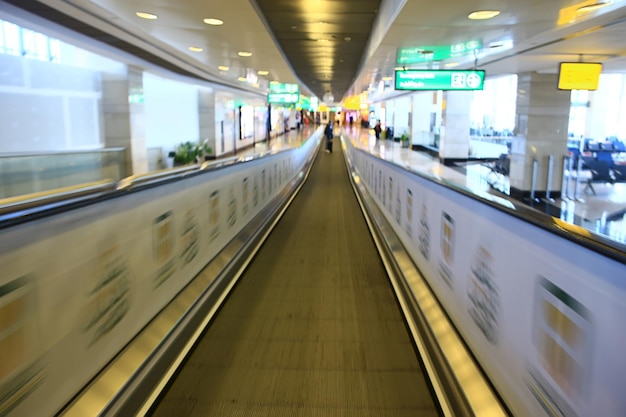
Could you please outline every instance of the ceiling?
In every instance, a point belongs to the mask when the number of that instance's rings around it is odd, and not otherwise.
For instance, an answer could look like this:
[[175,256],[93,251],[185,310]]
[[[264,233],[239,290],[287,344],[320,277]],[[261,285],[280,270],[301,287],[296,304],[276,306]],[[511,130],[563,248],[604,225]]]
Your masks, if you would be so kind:
[[[626,72],[626,0],[615,0],[594,11],[579,11],[582,6],[596,4],[597,0],[447,0],[438,3],[428,0],[261,0],[0,0],[0,18],[19,19],[24,26],[33,25],[51,31],[64,41],[81,42],[77,36],[61,28],[68,27],[84,35],[84,44],[94,48],[93,38],[107,45],[110,53],[118,49],[128,52],[128,57],[138,56],[151,65],[162,66],[183,75],[202,79],[264,96],[271,81],[300,84],[301,94],[317,96],[331,102],[370,90],[370,100],[386,86],[391,86],[400,47],[422,51],[423,59],[402,65],[408,68],[480,68],[486,70],[487,77],[531,71],[556,72],[560,61],[591,61],[604,63],[604,72]],[[439,56],[438,51],[449,50],[451,45],[466,45],[471,41],[477,47],[465,55]],[[489,20],[469,20],[468,14],[478,10],[498,10],[501,14]],[[141,19],[135,15],[139,10],[157,15],[157,20]],[[203,23],[204,18],[217,18],[225,22],[218,27]],[[253,56],[241,57],[238,52],[251,52]],[[384,97],[396,94],[391,87]],[[44,19],[32,19],[30,12]]]

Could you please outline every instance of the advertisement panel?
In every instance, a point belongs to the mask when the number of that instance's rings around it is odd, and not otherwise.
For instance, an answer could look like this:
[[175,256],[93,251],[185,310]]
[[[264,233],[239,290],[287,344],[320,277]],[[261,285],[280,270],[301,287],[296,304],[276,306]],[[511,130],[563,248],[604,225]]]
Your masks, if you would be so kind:
[[[317,142],[315,136],[299,148],[152,188],[131,193],[0,231],[0,264],[3,272],[0,278],[0,416],[34,416],[53,415],[86,384],[186,285],[194,278],[245,225],[298,175]],[[273,173],[264,192],[259,192],[259,181],[264,171]]]
[[348,150],[359,176],[405,247],[495,387],[515,415],[530,416],[568,417],[597,415],[617,417],[626,415],[626,401],[621,389],[626,383],[626,363],[623,359],[623,351],[626,346],[626,327],[621,319],[626,313],[626,266],[497,208],[354,148],[349,143]]

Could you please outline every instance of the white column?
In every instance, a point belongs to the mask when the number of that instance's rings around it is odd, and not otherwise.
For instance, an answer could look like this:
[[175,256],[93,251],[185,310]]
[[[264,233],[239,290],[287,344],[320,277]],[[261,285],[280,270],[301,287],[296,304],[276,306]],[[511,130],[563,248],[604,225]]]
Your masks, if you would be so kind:
[[439,149],[439,156],[441,160],[452,159],[467,159],[469,156],[470,132],[470,109],[472,101],[472,91],[448,91],[444,93],[442,125]]
[[148,172],[144,103],[143,105],[143,70],[130,66],[124,78],[105,74],[103,77],[102,100],[104,119],[104,135],[106,147],[122,147],[127,148],[126,175],[136,175]]
[[440,109],[437,105],[438,100],[437,97],[439,92],[417,92],[411,96],[412,101],[411,108],[412,125],[410,134],[413,145],[417,145],[428,146],[434,143],[433,133],[431,123],[431,115],[440,113]]
[[198,91],[198,107],[199,139],[201,143],[208,140],[208,144],[213,150],[215,155],[217,151],[216,144],[216,123],[215,100],[215,94],[213,90],[201,88]]
[[516,134],[512,141],[511,167],[509,176],[512,196],[521,200],[529,196],[532,188],[533,161],[537,159],[537,167],[535,187],[535,197],[541,197],[545,195],[548,171],[548,162],[550,154],[554,157],[553,174],[550,186],[551,196],[558,196],[560,192],[562,177],[561,167],[563,155],[567,153],[567,143],[570,103],[570,92],[557,90],[558,74],[540,74],[532,72],[518,75],[517,119]]

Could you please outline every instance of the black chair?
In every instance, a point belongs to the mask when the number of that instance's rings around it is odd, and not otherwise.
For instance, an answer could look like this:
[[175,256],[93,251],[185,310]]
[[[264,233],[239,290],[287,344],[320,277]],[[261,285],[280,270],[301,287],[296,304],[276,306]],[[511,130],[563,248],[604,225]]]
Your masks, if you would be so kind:
[[626,165],[618,165],[616,164],[611,167],[615,178],[615,182],[619,182],[621,183],[626,182]]
[[587,183],[583,191],[585,192],[589,187],[595,196],[596,194],[592,184],[595,183],[606,183],[615,184],[615,177],[612,175],[610,167],[608,163],[604,161],[599,161],[595,160],[593,161],[585,161],[585,165],[589,168],[590,172],[593,175],[587,181]]

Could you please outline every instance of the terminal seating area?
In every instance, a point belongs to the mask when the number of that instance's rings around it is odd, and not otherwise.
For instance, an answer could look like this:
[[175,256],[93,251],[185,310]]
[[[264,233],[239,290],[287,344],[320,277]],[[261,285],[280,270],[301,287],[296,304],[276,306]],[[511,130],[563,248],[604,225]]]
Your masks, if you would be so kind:
[[581,150],[581,144],[579,140],[570,140],[568,143],[568,153],[572,160],[572,168],[575,169],[581,163],[581,169],[588,171],[590,174],[585,181],[585,193],[589,190],[596,195],[593,185],[595,183],[613,184],[626,182],[626,146],[624,142],[614,137],[601,142],[590,139],[584,139]]
[[591,190],[594,195],[596,195],[595,189],[593,187],[593,183],[603,183],[607,184],[626,183],[626,165],[620,165],[603,160],[596,159],[589,157],[583,157],[584,165],[590,172],[591,176],[587,179],[584,191]]

